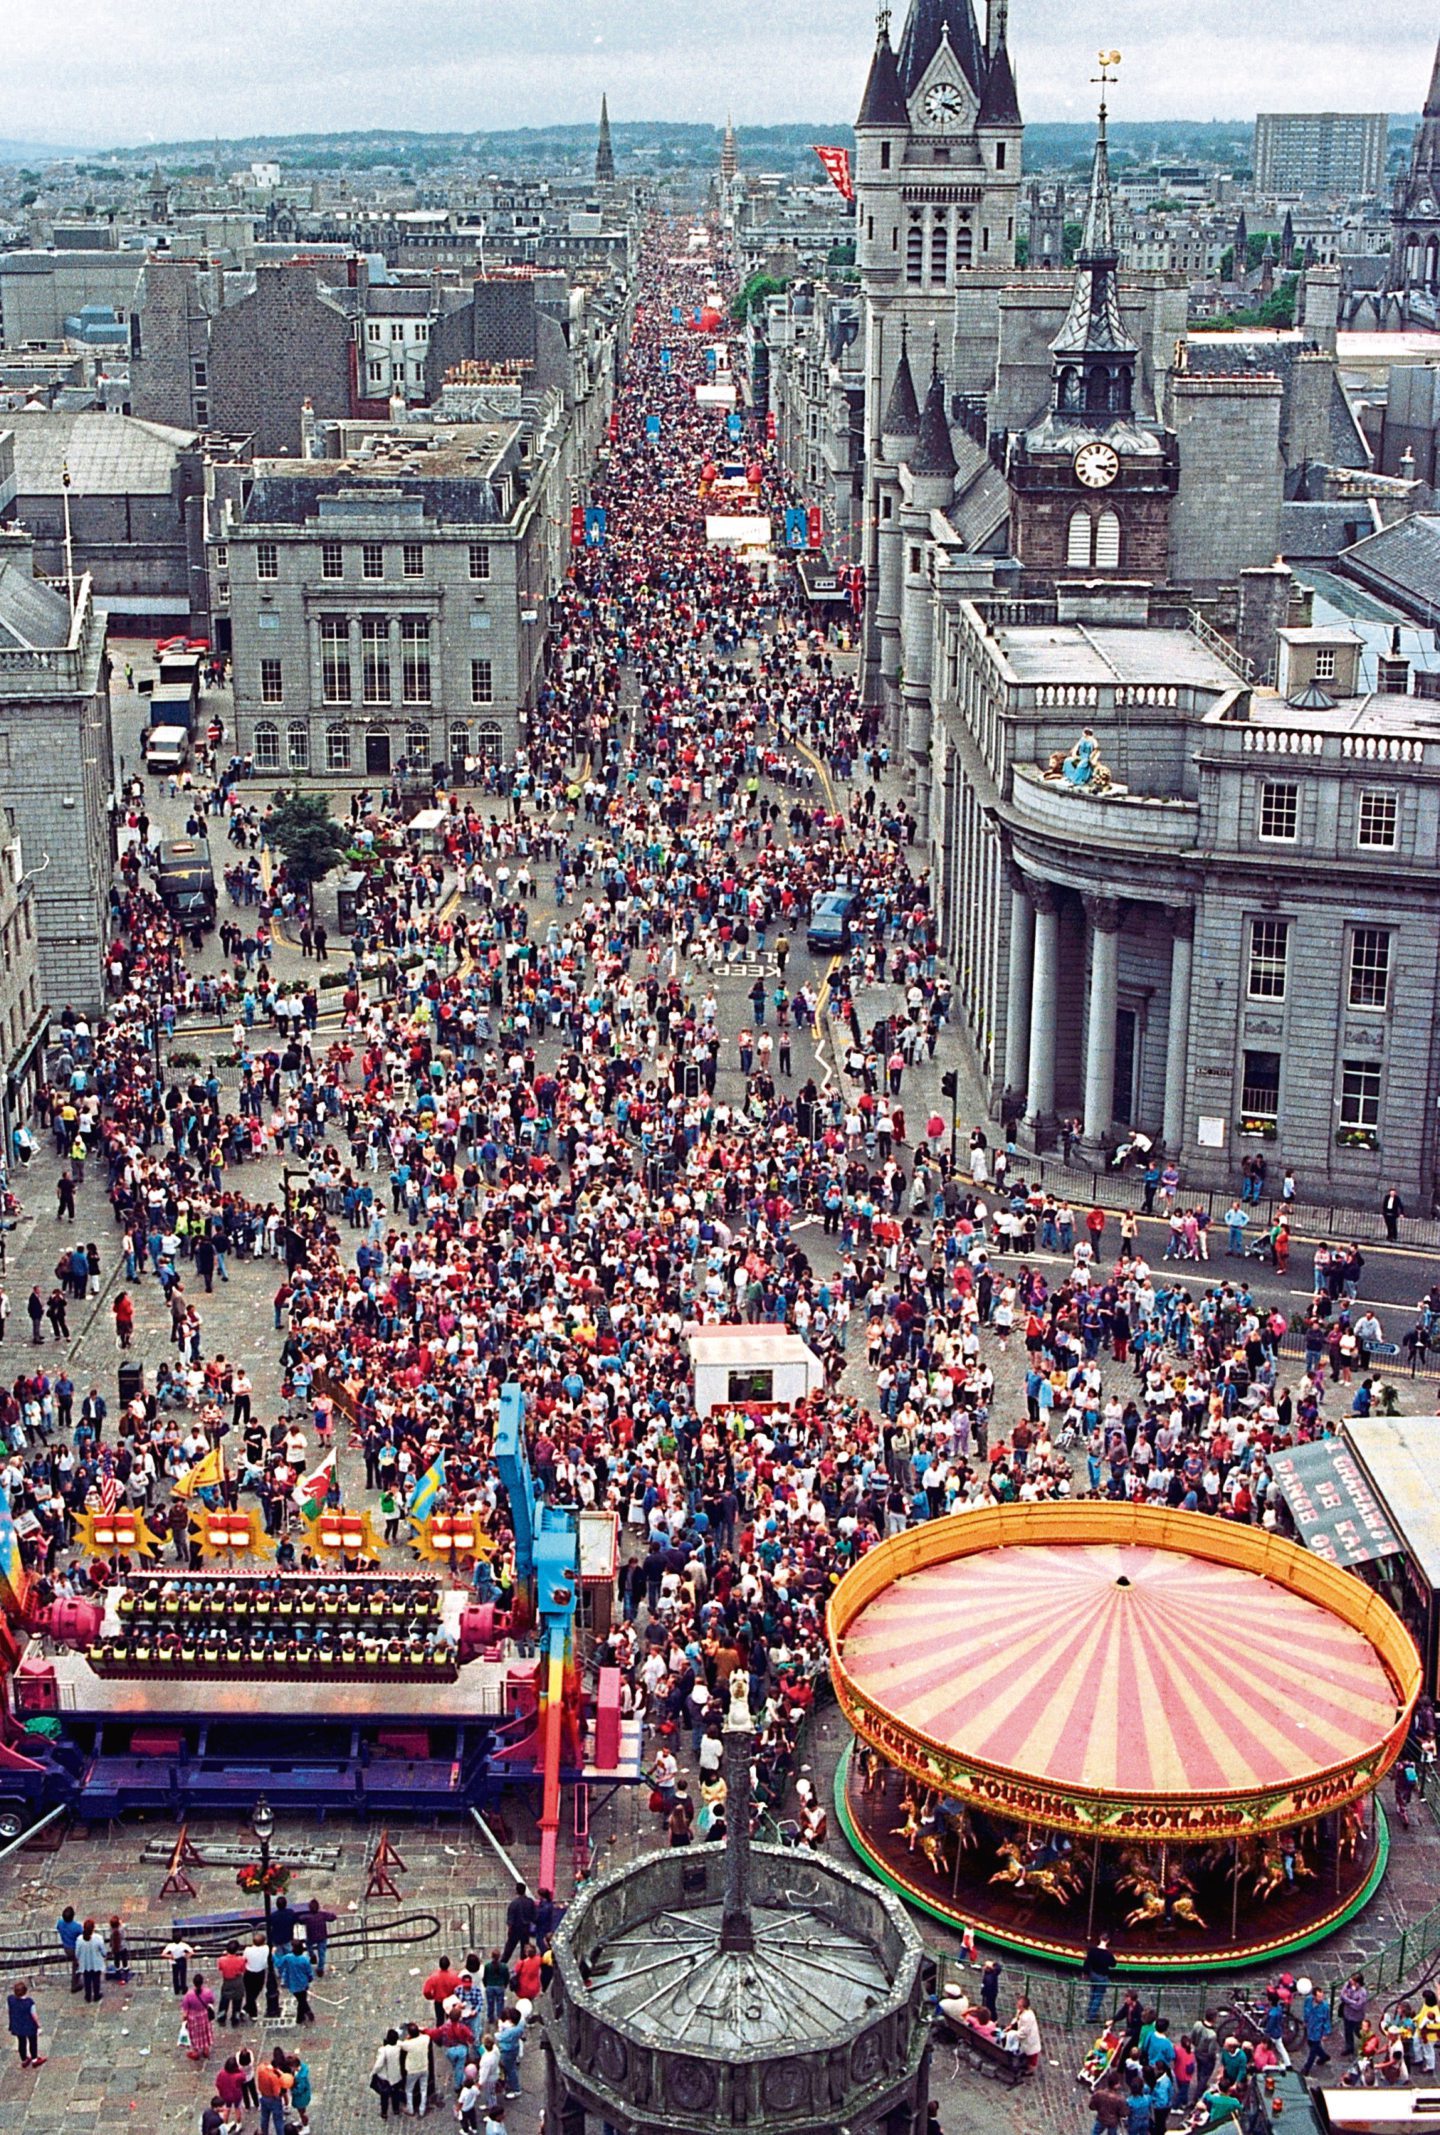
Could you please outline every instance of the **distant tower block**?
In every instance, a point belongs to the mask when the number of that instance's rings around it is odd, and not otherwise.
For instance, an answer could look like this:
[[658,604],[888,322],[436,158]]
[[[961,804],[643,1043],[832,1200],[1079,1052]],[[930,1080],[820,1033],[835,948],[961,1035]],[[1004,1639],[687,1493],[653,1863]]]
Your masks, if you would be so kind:
[[598,185],[614,184],[616,174],[608,108],[608,98],[603,94],[595,162],[595,178]]

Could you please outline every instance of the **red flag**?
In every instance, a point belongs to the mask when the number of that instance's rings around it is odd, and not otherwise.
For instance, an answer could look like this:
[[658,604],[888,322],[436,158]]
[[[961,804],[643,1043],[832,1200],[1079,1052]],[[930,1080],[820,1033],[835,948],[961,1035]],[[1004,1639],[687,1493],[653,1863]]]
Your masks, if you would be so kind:
[[851,172],[850,151],[842,146],[814,145],[814,151],[822,164],[829,179],[847,202],[853,202],[855,195]]
[[572,506],[571,517],[571,542],[573,546],[583,545],[585,536],[584,509],[579,504]]

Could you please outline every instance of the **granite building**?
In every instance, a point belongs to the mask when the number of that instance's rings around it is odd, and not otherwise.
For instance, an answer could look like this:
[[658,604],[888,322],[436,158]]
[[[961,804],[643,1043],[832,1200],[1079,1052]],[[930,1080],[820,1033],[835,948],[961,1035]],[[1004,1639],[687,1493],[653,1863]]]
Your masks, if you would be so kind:
[[524,406],[520,389],[503,381],[468,396],[497,410],[491,419],[413,421],[398,427],[312,424],[309,457],[255,462],[250,478],[212,514],[211,577],[217,616],[229,615],[238,744],[262,773],[309,774],[322,781],[369,780],[482,758],[513,757],[540,672],[549,600],[561,581],[569,544],[567,420],[563,397],[553,389]]
[[[1296,1169],[1304,1198],[1366,1205],[1393,1182],[1415,1207],[1427,1207],[1440,1175],[1437,931],[1440,915],[1440,723],[1434,704],[1410,695],[1403,661],[1386,667],[1383,692],[1359,688],[1359,641],[1349,630],[1279,626],[1276,687],[1255,687],[1239,654],[1149,587],[1091,582],[1060,586],[1051,602],[941,598],[935,651],[936,751],[931,840],[942,929],[957,972],[956,1020],[991,1105],[1046,1146],[1060,1118],[1077,1118],[1095,1156],[1135,1128],[1157,1139],[1196,1185],[1230,1186],[1248,1149]],[[1244,574],[1241,635],[1270,628],[1291,600],[1290,573],[1278,567]],[[1087,730],[1106,773],[1072,785],[1056,768]]]
[[115,847],[109,803],[114,780],[105,614],[94,603],[89,577],[78,580],[73,612],[66,597],[34,576],[34,542],[28,532],[0,532],[0,802],[25,836],[25,864],[32,878],[41,1001],[53,1007],[69,1004],[92,1011],[101,1005]]

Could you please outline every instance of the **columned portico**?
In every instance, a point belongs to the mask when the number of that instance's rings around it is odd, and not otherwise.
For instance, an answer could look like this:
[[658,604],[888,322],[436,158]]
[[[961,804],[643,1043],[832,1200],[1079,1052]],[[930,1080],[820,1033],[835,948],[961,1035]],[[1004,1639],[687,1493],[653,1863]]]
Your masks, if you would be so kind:
[[1034,907],[1033,967],[1028,1042],[1028,1114],[1038,1134],[1043,1133],[1052,1121],[1055,1109],[1056,1019],[1059,995],[1059,941],[1058,892],[1053,885],[1029,878],[1029,901]]
[[1030,1061],[1031,992],[1035,933],[1035,912],[1027,879],[1018,869],[1010,869],[1011,906],[1006,1026],[1005,1097],[1006,1110],[1023,1108],[1027,1092]]
[[1171,908],[1168,915],[1172,931],[1172,941],[1163,1120],[1163,1135],[1166,1151],[1174,1156],[1184,1141],[1185,1109],[1193,953],[1194,911],[1189,906]]
[[1083,1132],[1086,1142],[1097,1147],[1110,1132],[1113,1115],[1116,1050],[1116,1019],[1120,904],[1115,898],[1086,894],[1083,901],[1091,932],[1091,954],[1084,1083]]

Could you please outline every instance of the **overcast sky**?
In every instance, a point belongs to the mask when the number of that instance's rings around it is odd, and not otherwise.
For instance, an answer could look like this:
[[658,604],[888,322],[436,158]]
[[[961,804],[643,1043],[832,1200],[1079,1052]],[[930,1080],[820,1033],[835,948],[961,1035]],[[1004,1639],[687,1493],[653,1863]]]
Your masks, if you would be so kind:
[[[482,129],[591,119],[607,89],[614,118],[721,120],[730,106],[738,124],[850,119],[859,103],[875,15],[867,0],[408,0],[371,9],[341,0],[68,0],[61,6],[7,7],[0,84],[0,136],[78,145],[351,127]],[[1011,40],[1026,117],[1053,120],[1087,113],[1096,46],[1118,46],[1124,54],[1115,117],[1249,118],[1258,109],[1417,109],[1423,99],[1437,35],[1436,11],[1416,0],[1213,0],[1201,11],[1183,0],[1095,0],[1093,5],[1011,0]]]

